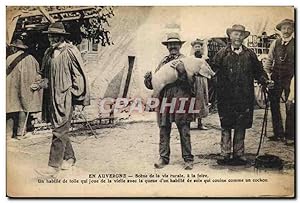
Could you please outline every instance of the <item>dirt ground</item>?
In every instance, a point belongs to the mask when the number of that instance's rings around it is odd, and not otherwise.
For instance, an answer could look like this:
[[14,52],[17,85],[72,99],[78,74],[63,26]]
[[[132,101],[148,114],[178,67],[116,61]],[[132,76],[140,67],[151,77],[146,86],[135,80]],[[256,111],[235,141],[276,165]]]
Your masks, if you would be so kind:
[[[76,166],[72,170],[59,174],[60,177],[67,177],[82,176],[92,173],[125,173],[129,174],[144,173],[184,173],[183,166],[183,161],[181,154],[179,134],[174,123],[171,135],[171,151],[170,164],[163,169],[154,169],[153,163],[158,160],[158,145],[159,139],[155,113],[147,113],[140,115],[133,115],[129,118],[118,122],[114,127],[98,129],[96,130],[97,138],[91,135],[78,134],[71,137],[72,143],[76,154],[77,160]],[[248,130],[246,134],[245,147],[246,156],[249,161],[248,165],[244,167],[232,167],[218,166],[215,160],[219,157],[220,147],[220,131],[218,114],[211,114],[207,118],[203,119],[203,123],[210,129],[206,131],[196,130],[196,123],[192,123],[191,128],[192,151],[195,157],[195,164],[192,172],[208,173],[212,175],[233,173],[238,174],[255,174],[257,170],[253,166],[256,152],[258,147],[264,109],[255,110],[253,128]],[[48,159],[51,140],[51,131],[42,131],[35,134],[27,133],[26,138],[19,141],[7,138],[7,151],[8,171],[10,170],[14,177],[20,176],[28,183],[36,181],[38,176],[33,169],[46,167]],[[294,174],[294,147],[288,146],[281,142],[272,142],[265,139],[260,154],[268,153],[279,156],[284,162],[284,167],[282,171],[262,171],[269,175],[283,175],[292,181]],[[272,136],[272,128],[270,115],[269,114],[268,132],[268,136]],[[287,185],[292,188],[293,183]]]

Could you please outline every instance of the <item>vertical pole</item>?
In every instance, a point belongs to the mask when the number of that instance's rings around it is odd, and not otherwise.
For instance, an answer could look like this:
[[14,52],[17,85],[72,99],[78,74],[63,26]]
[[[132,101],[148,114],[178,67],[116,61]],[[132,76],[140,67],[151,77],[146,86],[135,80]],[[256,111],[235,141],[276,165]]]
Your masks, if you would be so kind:
[[136,56],[128,56],[128,63],[129,63],[127,76],[126,79],[124,88],[123,92],[122,97],[125,98],[127,97],[127,95],[129,88],[131,78],[134,65],[135,57]]

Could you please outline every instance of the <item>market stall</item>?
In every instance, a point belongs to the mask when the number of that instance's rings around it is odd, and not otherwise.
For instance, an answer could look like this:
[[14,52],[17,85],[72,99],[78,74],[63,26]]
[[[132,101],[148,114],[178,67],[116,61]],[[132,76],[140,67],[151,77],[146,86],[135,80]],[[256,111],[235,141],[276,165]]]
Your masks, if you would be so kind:
[[49,45],[46,35],[42,34],[42,31],[46,31],[50,23],[59,21],[63,22],[67,32],[69,32],[68,40],[79,47],[83,40],[87,40],[91,42],[92,45],[96,45],[107,46],[112,44],[109,29],[110,25],[108,20],[114,16],[114,12],[112,7],[101,6],[93,7],[58,6],[50,6],[46,7],[9,7],[8,12],[9,19],[7,21],[8,29],[10,33],[7,33],[7,44],[10,44],[14,39],[21,38],[29,47],[29,51],[40,63],[44,52]]

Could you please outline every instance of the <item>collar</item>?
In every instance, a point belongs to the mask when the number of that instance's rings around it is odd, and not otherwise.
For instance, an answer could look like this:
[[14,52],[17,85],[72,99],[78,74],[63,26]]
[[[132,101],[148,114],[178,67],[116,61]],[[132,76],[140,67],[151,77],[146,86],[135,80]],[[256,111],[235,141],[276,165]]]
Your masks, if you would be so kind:
[[19,50],[15,53],[21,54],[25,52],[23,50]]
[[231,44],[231,50],[236,53],[238,54],[242,52],[243,50],[242,45],[238,48],[234,48]]
[[177,53],[179,54],[173,55],[169,54],[168,57],[177,57],[181,55],[181,53]]
[[18,51],[10,55],[10,56],[15,57],[16,57],[22,54],[23,53],[25,52],[22,50],[18,50]]
[[54,49],[59,50],[60,50],[66,46],[66,42],[64,40],[64,42],[57,44],[53,45],[53,50],[56,50]]
[[282,42],[281,43],[282,45],[287,44],[294,38],[293,33],[290,37],[286,38],[283,38],[282,36]]
[[176,59],[177,59],[182,55],[180,52],[179,54],[173,55],[169,55],[165,58],[169,59],[173,59],[171,60]]
[[242,50],[242,46],[238,47],[240,48],[234,48],[231,44],[231,50],[234,51],[238,50]]

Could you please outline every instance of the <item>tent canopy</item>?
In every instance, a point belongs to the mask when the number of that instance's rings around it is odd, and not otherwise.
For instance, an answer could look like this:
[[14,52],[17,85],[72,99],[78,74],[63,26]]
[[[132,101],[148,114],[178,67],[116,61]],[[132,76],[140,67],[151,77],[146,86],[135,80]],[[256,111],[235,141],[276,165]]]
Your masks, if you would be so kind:
[[277,23],[286,18],[294,19],[294,7],[115,7],[116,16],[111,23],[112,27],[111,31],[115,45],[102,48],[99,53],[99,62],[95,68],[90,69],[91,73],[92,88],[94,88],[97,96],[102,97],[105,93],[108,85],[119,72],[122,71],[128,62],[128,55],[136,56],[135,66],[133,71],[132,82],[130,85],[129,96],[148,96],[152,93],[144,87],[143,80],[144,74],[148,71],[153,71],[164,56],[168,54],[167,48],[160,43],[165,39],[166,33],[176,31],[180,32],[182,39],[187,41],[182,47],[181,52],[186,55],[190,54],[191,47],[190,42],[198,38],[226,37],[226,28],[230,27],[234,24],[242,24],[253,34],[259,35],[265,30],[268,35],[275,34],[274,29]]

